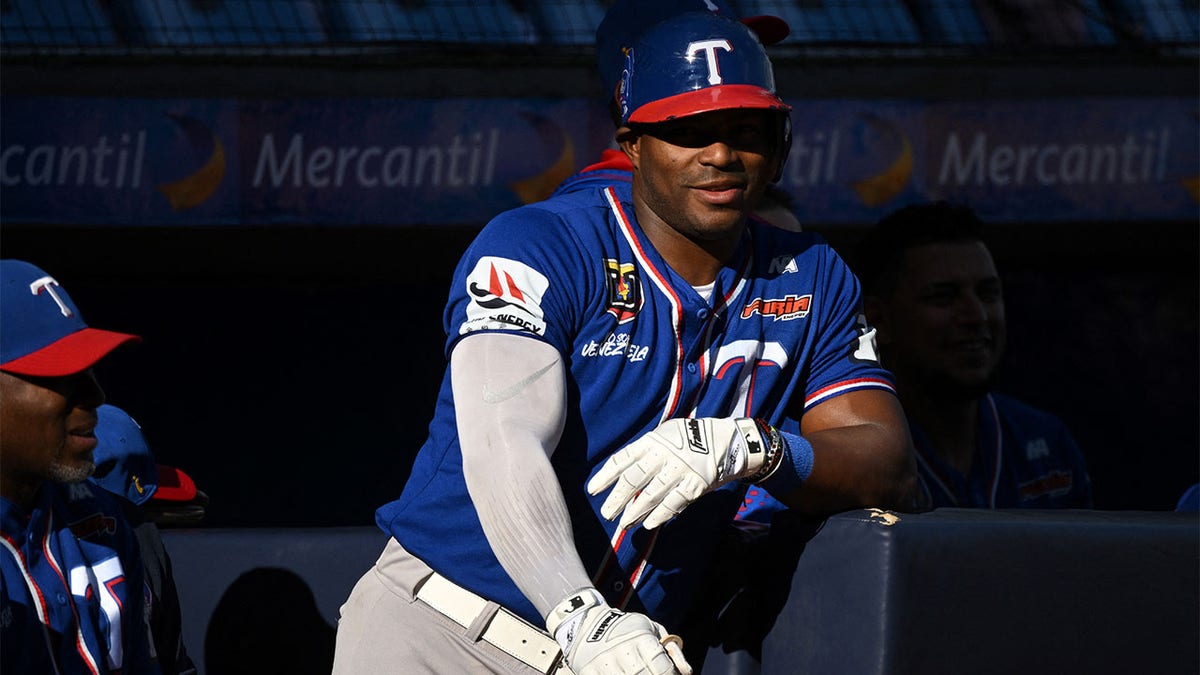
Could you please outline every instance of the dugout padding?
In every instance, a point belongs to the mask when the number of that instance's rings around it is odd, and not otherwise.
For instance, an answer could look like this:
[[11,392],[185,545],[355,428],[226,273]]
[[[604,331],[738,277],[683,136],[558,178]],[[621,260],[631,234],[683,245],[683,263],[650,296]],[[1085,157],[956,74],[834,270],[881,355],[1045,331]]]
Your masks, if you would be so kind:
[[[1200,519],[1197,514],[1139,511],[1062,511],[939,509],[915,515],[869,510],[850,511],[821,520],[780,515],[761,558],[747,561],[764,583],[732,604],[721,621],[735,629],[766,626],[759,664],[756,644],[747,651],[746,632],[740,630],[728,653],[720,646],[709,651],[702,675],[879,675],[1123,673],[1197,673],[1200,669]],[[205,664],[205,637],[239,651],[243,666],[282,643],[311,649],[300,661],[316,665],[328,654],[339,608],[358,578],[377,558],[387,538],[373,526],[345,528],[227,528],[163,530],[182,604],[185,643],[203,675],[220,673]]]
[[773,535],[792,544],[775,549],[793,554],[796,561],[783,607],[762,644],[762,673],[781,673],[881,675],[1123,673],[1196,673],[1200,668],[1200,521],[1195,513],[1124,511],[979,510],[946,508],[917,515],[856,511],[836,515],[816,525],[803,519],[781,518]]
[[284,672],[294,675],[328,675],[339,608],[359,578],[378,558],[388,538],[376,527],[163,529],[163,542],[170,554],[180,602],[185,645],[201,675]]

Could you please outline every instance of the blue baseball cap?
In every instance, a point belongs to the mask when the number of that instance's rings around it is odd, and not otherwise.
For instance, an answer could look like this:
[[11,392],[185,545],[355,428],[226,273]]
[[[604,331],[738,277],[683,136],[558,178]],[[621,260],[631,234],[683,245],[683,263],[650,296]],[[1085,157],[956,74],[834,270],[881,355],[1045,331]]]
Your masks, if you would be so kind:
[[762,45],[773,45],[785,39],[791,30],[788,24],[780,17],[769,15],[739,17],[726,0],[616,0],[607,11],[597,30],[595,42],[597,65],[603,86],[608,94],[613,94],[620,80],[625,58],[625,51],[633,45],[642,33],[663,20],[688,12],[710,12],[742,23],[752,29]]
[[104,489],[124,497],[137,504],[144,504],[152,499],[157,503],[174,502],[191,502],[200,495],[192,478],[180,469],[156,461],[146,441],[140,425],[125,411],[110,404],[103,404],[97,408],[98,421],[95,431],[97,443],[93,456],[96,467],[92,477]]
[[31,263],[14,259],[0,260],[0,370],[23,375],[53,377],[70,375],[86,370],[120,345],[139,342],[139,336],[88,327],[70,296],[53,277]]
[[103,404],[97,408],[98,422],[95,430],[97,445],[93,453],[96,468],[92,478],[106,490],[125,497],[137,504],[143,504],[153,496],[158,487],[158,466],[146,442],[140,425],[125,411],[110,404]]
[[761,109],[785,112],[791,109],[776,93],[772,66],[761,43],[744,24],[710,12],[691,12],[662,21],[644,33],[626,53],[622,80],[617,91],[622,123],[655,123],[716,110],[733,109]]

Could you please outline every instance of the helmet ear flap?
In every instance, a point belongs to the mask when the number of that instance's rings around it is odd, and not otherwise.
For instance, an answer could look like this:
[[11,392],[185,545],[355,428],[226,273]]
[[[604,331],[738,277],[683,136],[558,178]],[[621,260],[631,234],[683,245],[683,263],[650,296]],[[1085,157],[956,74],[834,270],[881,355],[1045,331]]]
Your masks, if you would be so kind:
[[782,122],[780,126],[780,133],[781,137],[779,145],[780,149],[775,174],[771,181],[773,183],[779,182],[783,176],[783,170],[787,160],[789,158],[792,144],[792,135],[790,119],[790,114],[784,111]]

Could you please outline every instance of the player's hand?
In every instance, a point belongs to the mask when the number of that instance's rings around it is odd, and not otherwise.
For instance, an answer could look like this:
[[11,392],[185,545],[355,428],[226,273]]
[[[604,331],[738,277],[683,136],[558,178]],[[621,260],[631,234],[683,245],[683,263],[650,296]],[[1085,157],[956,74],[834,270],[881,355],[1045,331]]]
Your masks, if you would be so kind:
[[730,481],[755,474],[762,467],[765,457],[763,437],[754,420],[747,418],[688,418],[669,420],[612,455],[589,481],[587,487],[590,494],[597,495],[610,485],[614,488],[601,507],[601,514],[610,520],[624,508],[619,527],[626,528],[644,520],[643,526],[652,529],[671,519],[700,496]]
[[576,675],[691,675],[693,671],[682,654],[682,642],[677,636],[669,635],[665,628],[642,614],[622,612],[609,606],[596,591],[588,590],[566,599],[553,610],[547,621],[547,627],[560,644],[567,664]]

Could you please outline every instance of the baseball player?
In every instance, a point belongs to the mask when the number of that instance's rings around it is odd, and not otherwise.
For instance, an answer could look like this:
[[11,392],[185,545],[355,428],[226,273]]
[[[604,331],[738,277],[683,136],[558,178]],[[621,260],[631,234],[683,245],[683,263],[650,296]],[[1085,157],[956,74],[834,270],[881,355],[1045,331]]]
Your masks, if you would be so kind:
[[993,390],[1006,343],[1005,311],[1001,280],[983,236],[983,224],[969,207],[938,202],[904,207],[883,218],[856,249],[869,315],[878,327],[881,353],[896,377],[911,428],[921,479],[932,505],[989,508],[1091,508],[1091,486],[1083,456],[1067,426],[1057,417]]
[[[833,250],[815,234],[785,231],[746,220],[762,192],[780,174],[788,145],[788,107],[775,93],[771,65],[760,43],[745,25],[710,13],[685,13],[649,28],[627,51],[619,95],[618,143],[634,167],[628,199],[611,186],[577,192],[500,214],[484,227],[456,267],[444,319],[449,363],[428,435],[400,497],[377,510],[376,522],[391,537],[376,565],[363,576],[340,611],[334,673],[431,672],[578,673],[690,673],[691,668],[672,632],[706,570],[706,563],[750,483],[761,483],[795,508],[818,513],[865,505],[906,508],[919,498],[911,447],[889,374],[878,365],[871,330],[862,319],[857,281]],[[785,417],[796,421],[791,432],[779,429]]]
[[[983,224],[969,207],[942,202],[904,206],[885,217],[858,243],[855,267],[864,286],[865,306],[870,323],[877,328],[883,362],[894,372],[914,443],[922,487],[932,507],[1007,508],[1092,508],[1092,489],[1084,458],[1074,438],[1060,418],[994,390],[1007,337],[1001,278],[983,238]],[[738,518],[761,523],[784,506],[760,491],[752,491]]]
[[114,496],[87,479],[92,472],[98,407],[105,397],[92,374],[92,366],[119,345],[141,340],[137,336],[87,327],[69,295],[52,276],[26,261],[0,260],[0,546],[0,669],[5,673],[57,673],[63,675],[161,673],[152,649],[145,614],[145,580],[136,537]]

